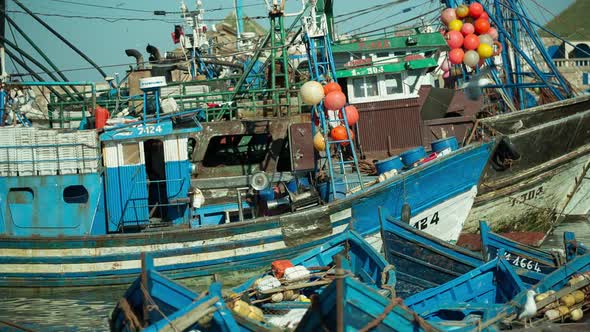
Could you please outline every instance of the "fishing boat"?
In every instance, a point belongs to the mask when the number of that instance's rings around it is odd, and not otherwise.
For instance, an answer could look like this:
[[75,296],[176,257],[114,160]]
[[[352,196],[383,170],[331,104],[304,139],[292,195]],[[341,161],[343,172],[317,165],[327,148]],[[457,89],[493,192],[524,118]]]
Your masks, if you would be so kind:
[[568,320],[575,321],[580,320],[588,309],[587,302],[589,281],[588,276],[590,269],[590,255],[581,255],[568,262],[542,279],[532,288],[534,297],[526,290],[515,297],[513,305],[519,314],[525,310],[527,301],[530,304],[534,303],[534,308],[528,315],[532,322],[538,321],[547,322],[563,322]]
[[503,257],[499,257],[459,277],[434,288],[428,289],[404,299],[406,306],[435,326],[459,326],[466,329],[470,328],[480,328],[484,330],[496,329],[493,325],[512,314],[514,308],[508,305],[513,299],[527,289],[511,265]]
[[349,275],[366,286],[388,297],[395,295],[396,278],[393,266],[388,264],[380,254],[355,231],[346,231],[335,238],[307,252],[288,261],[273,261],[273,269],[252,278],[237,287],[232,289],[234,298],[238,298],[259,307],[265,315],[265,320],[271,324],[285,320],[285,316],[292,312],[294,317],[289,317],[288,324],[296,326],[298,322],[294,316],[298,312],[300,316],[308,309],[310,304],[309,299],[322,293],[328,284],[332,283],[339,273]]
[[[492,232],[485,221],[480,221],[480,228],[482,247],[482,254],[485,261],[489,261],[499,256],[498,252],[503,251],[505,260],[516,266],[544,274],[548,274],[564,264],[565,258],[560,252],[552,251],[546,251],[519,243],[496,234]],[[567,248],[567,241],[564,243]]]
[[[445,154],[426,155],[424,149],[411,149],[401,158],[388,161],[379,177],[362,177],[348,123],[348,116],[329,118],[321,100],[312,107],[311,117],[318,125],[301,131],[291,125],[290,140],[307,139],[306,147],[290,143],[291,154],[284,156],[294,167],[279,173],[280,151],[286,141],[274,145],[265,133],[273,120],[201,122],[202,114],[220,114],[220,121],[233,110],[222,108],[211,113],[201,108],[166,113],[159,103],[161,91],[167,84],[165,78],[156,76],[138,79],[143,101],[139,119],[121,120],[101,128],[100,136],[93,130],[70,131],[17,127],[1,128],[4,172],[0,182],[2,206],[0,217],[0,287],[24,287],[98,286],[131,283],[140,270],[139,251],[152,254],[159,271],[172,278],[198,277],[267,266],[274,260],[292,257],[329,240],[349,228],[378,241],[377,206],[386,206],[389,214],[401,218],[403,212],[415,226],[449,240],[456,240],[475,196],[477,183],[494,146],[493,142],[475,144],[459,149],[448,140]],[[306,28],[311,80],[325,82],[326,77],[336,77],[325,26],[313,13]],[[276,4],[270,16],[276,27],[268,36],[284,30],[282,9]],[[259,173],[254,165],[264,164],[269,155],[274,162],[266,175]],[[347,135],[338,140],[330,136],[332,126],[341,127]],[[323,135],[324,148],[316,154],[311,139]],[[291,158],[296,155],[311,158],[310,164]],[[101,110],[95,117],[105,120],[107,111]],[[246,87],[240,85],[231,94],[232,98]],[[227,174],[220,163],[232,164]],[[234,125],[229,136],[222,131]],[[239,173],[236,178],[226,175]]]
[[[414,228],[409,225],[381,212],[381,222],[383,243],[386,260],[395,266],[398,283],[398,294],[412,295],[429,288],[436,287],[461,276],[483,265],[486,261],[480,253],[471,251],[459,246],[448,243]],[[520,259],[516,265],[513,259],[509,262],[526,285],[535,285],[549,270],[535,271],[535,264],[528,264],[520,265]],[[536,262],[541,262],[546,255],[536,256],[536,250],[524,252],[524,246],[511,242],[507,249],[519,248],[525,257],[529,257]]]
[[311,307],[306,313],[295,331],[313,331],[323,329],[331,331],[367,331],[374,328],[380,331],[437,331],[433,327],[406,307],[400,298],[390,299],[383,296],[375,290],[348,276],[333,281],[313,302]]
[[[492,230],[499,232],[522,231],[540,231],[547,232],[552,229],[557,217],[565,212],[569,203],[574,199],[579,208],[589,207],[588,195],[584,195],[582,187],[588,169],[590,145],[586,133],[590,124],[590,99],[587,95],[521,111],[480,120],[474,132],[483,133],[476,140],[484,139],[491,136],[508,138],[495,156],[486,168],[478,188],[478,195],[465,227],[465,232],[473,232],[477,229],[479,220],[487,220]],[[515,151],[520,157],[509,157]],[[584,214],[588,211],[579,211],[574,214]]]
[[142,269],[141,276],[136,279],[118,302],[109,319],[110,330],[114,332],[151,331],[186,331],[196,329],[203,331],[271,331],[265,325],[246,317],[234,316],[224,301],[222,295],[220,283],[214,283],[202,294],[198,294],[171,280],[155,270],[153,264],[153,259],[148,255],[142,255]]

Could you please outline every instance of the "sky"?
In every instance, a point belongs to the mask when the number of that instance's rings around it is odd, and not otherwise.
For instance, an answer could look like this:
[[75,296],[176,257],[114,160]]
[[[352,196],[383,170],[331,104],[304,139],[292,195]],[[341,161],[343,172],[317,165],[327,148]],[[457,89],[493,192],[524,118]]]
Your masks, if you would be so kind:
[[[180,9],[180,0],[18,0],[33,12],[39,14],[42,19],[85,53],[95,62],[102,67],[110,77],[119,72],[122,76],[134,59],[125,56],[124,50],[130,48],[138,49],[147,58],[145,47],[149,43],[158,47],[162,53],[175,48],[170,35],[174,28],[180,21],[180,15],[174,13],[163,16],[155,16],[152,11],[157,10],[177,13]],[[341,33],[369,31],[402,22],[435,10],[440,4],[440,0],[374,0],[368,1],[346,0],[335,0],[336,30]],[[80,57],[27,14],[11,0],[7,0],[7,14],[65,74],[69,80],[102,81],[100,74]],[[575,0],[521,0],[531,16],[540,23],[544,23],[572,4]],[[233,11],[234,0],[201,0],[206,10],[205,17],[210,25]],[[250,17],[266,17],[267,10],[263,0],[241,0],[244,14]],[[10,29],[7,23],[6,32],[6,40],[17,41],[17,45],[39,60],[41,58],[14,29]],[[296,13],[301,7],[301,0],[287,0],[287,12]],[[381,4],[392,4],[376,10],[360,12],[368,7],[376,6]],[[185,0],[189,9],[195,9],[195,0]],[[15,72],[13,63],[7,59],[7,71]],[[264,18],[258,18],[257,22],[266,27],[268,20]],[[430,14],[425,20],[433,18],[435,14]],[[103,8],[95,6],[112,7]]]

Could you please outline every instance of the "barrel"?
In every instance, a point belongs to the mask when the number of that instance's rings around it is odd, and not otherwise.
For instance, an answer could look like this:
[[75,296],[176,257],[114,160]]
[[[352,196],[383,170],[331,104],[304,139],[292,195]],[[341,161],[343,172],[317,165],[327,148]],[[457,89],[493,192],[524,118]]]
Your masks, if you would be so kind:
[[401,159],[404,165],[408,167],[414,166],[412,165],[425,157],[426,157],[426,152],[424,147],[420,146],[404,152],[400,154]]
[[442,139],[441,139],[434,141],[431,143],[432,151],[438,153],[442,151],[450,148],[451,151],[454,151],[458,149],[458,142],[456,138],[454,137],[450,137]]
[[403,168],[404,164],[401,159],[400,156],[392,156],[392,157],[382,160],[376,162],[375,164],[378,176],[386,172],[390,171],[394,169],[399,170]]
[[269,201],[274,199],[275,197],[275,192],[273,187],[269,187],[271,188],[268,188],[258,191],[259,198],[263,201]]

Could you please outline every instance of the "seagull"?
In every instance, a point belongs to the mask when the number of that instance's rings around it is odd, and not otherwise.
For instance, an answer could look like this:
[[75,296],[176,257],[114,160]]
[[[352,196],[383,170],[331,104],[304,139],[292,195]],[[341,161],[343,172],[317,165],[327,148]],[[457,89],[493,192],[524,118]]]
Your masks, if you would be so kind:
[[475,75],[473,75],[471,79],[467,82],[462,84],[461,89],[463,89],[468,99],[473,100],[478,100],[483,92],[482,87],[489,85],[493,83],[490,79],[483,77],[491,72],[491,67],[486,67],[479,72]]
[[535,316],[537,312],[537,308],[536,303],[534,297],[536,293],[534,290],[528,290],[527,293],[527,297],[526,302],[524,306],[523,311],[519,313],[518,319],[520,320],[524,320],[525,328],[527,327],[527,319],[529,320],[531,328],[533,326],[532,323],[531,318]]

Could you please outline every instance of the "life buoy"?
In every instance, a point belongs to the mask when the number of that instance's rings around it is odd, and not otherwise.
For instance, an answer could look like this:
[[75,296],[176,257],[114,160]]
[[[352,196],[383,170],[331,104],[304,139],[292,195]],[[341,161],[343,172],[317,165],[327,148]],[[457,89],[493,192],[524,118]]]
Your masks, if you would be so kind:
[[501,43],[497,41],[496,41],[492,44],[496,47],[494,47],[495,51],[492,55],[492,56],[496,56],[502,53],[503,47]]

